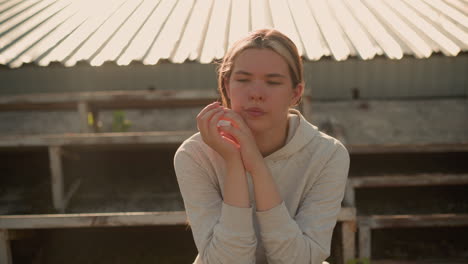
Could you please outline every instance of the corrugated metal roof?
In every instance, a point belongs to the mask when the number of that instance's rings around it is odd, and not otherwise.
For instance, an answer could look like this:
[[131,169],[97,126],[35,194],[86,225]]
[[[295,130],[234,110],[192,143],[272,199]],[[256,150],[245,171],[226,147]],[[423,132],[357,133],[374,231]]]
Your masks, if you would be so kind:
[[468,0],[218,0],[12,0],[0,0],[0,64],[14,68],[32,62],[44,67],[57,60],[67,66],[73,66],[79,61],[85,61],[97,67],[107,61],[113,61],[120,65],[127,65],[133,61],[140,61],[145,64],[152,65],[163,59],[176,63],[195,60],[201,63],[209,63],[216,59],[222,58],[231,43],[251,30],[267,27],[277,29],[287,34],[297,45],[302,56],[308,60],[318,60],[326,55],[340,61],[356,55],[365,61],[381,54],[391,59],[400,59],[406,54],[425,59],[437,51],[449,56],[456,56],[459,52],[468,50]]

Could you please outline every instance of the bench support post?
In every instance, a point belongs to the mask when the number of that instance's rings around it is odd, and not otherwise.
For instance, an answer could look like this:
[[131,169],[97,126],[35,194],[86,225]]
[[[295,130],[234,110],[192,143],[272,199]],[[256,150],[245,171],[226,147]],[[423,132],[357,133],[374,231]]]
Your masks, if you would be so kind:
[[88,124],[88,118],[89,106],[87,102],[81,101],[78,104],[78,112],[80,120],[80,129],[82,133],[89,133],[91,132]]
[[49,154],[51,174],[52,192],[52,196],[54,208],[60,213],[64,213],[65,208],[64,207],[64,185],[62,165],[61,152],[61,146],[49,146]]
[[345,189],[344,200],[343,202],[345,206],[355,208],[355,191],[353,185],[352,180],[348,178]]
[[347,262],[348,261],[355,258],[355,242],[356,222],[354,221],[345,221],[341,223],[342,229],[342,237],[343,257],[343,261],[342,263],[346,264]]
[[11,250],[8,235],[8,230],[6,229],[0,229],[0,263],[5,264],[12,264],[12,261]]
[[359,227],[359,258],[366,258],[370,259],[371,257],[371,227],[366,224],[360,224]]
[[93,119],[93,132],[96,133],[100,132],[99,115],[99,111],[94,106],[91,110],[91,112]]

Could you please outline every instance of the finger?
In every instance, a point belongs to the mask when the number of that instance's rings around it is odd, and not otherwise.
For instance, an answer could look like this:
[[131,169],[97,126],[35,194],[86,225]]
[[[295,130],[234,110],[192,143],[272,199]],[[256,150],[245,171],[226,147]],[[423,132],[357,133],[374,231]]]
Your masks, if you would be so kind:
[[214,102],[206,106],[201,110],[197,116],[197,118],[198,118],[206,114],[206,112],[207,112],[218,107],[220,107],[220,106],[219,102]]
[[237,140],[231,135],[227,133],[223,132],[219,129],[218,123],[224,115],[224,110],[223,112],[221,108],[220,111],[216,112],[211,118],[208,123],[208,129],[207,127],[208,135],[212,140],[216,141],[218,140],[223,141],[223,140],[233,145],[237,148],[241,147],[240,146]]
[[209,128],[209,121],[212,119],[213,115],[220,112],[223,113],[223,111],[221,107],[217,107],[219,108],[216,108],[209,110],[206,112],[201,116],[197,117],[197,125],[200,131],[201,130],[207,131]]
[[240,148],[240,144],[235,140],[235,138],[228,134],[225,134],[221,136],[223,140],[224,140],[229,143],[233,145],[237,148],[239,149]]
[[228,132],[227,132],[221,128],[220,127],[219,132],[222,138],[223,139],[228,142],[234,145],[238,148],[240,148],[240,144],[238,140],[232,135]]
[[224,115],[224,111],[220,110],[221,111],[216,112],[212,117],[209,122],[209,126],[208,128],[213,135],[216,134],[218,134],[218,125],[217,125],[219,121],[222,117]]
[[234,121],[234,127],[237,127],[244,131],[245,131],[248,129],[249,129],[240,115],[235,112],[231,110],[225,110],[225,112],[224,117]]
[[240,142],[242,142],[243,135],[241,131],[237,128],[230,126],[222,126],[224,127],[219,127],[219,131],[220,130],[222,135],[228,135],[233,138],[230,139],[234,140],[236,143],[240,144]]
[[223,112],[223,111],[222,107],[215,107],[208,110],[204,113],[200,115],[197,117],[197,121],[204,122],[209,122],[214,114],[218,113],[219,112]]

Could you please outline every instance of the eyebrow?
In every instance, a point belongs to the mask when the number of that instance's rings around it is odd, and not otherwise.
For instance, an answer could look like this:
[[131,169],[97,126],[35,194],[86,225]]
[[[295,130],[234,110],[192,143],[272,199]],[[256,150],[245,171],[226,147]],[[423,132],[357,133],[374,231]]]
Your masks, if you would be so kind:
[[[265,76],[270,77],[274,77],[285,78],[287,77],[283,75],[278,73],[270,73]],[[244,71],[240,70],[233,73],[236,74],[241,74],[251,76],[254,74]]]

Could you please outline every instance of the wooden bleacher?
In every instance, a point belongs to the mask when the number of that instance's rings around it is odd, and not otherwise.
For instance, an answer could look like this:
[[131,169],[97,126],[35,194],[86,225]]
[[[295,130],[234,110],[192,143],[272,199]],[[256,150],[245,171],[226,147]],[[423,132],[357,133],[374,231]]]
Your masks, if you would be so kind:
[[99,120],[99,111],[110,109],[136,109],[159,108],[167,108],[186,107],[204,105],[217,100],[216,92],[212,91],[188,91],[157,90],[153,91],[118,91],[96,92],[55,93],[53,94],[35,94],[6,96],[0,97],[0,111],[29,111],[33,110],[48,111],[59,110],[78,111],[80,127],[82,133],[98,132],[96,125],[90,127],[88,120],[90,113],[94,120]]
[[[438,214],[422,215],[417,214],[413,215],[378,215],[358,216],[359,242],[359,258],[372,258],[371,249],[372,242],[371,237],[371,233],[373,229],[395,228],[422,227],[459,226],[468,226],[468,214]],[[357,207],[355,200],[355,192],[357,188],[394,187],[425,186],[468,185],[468,174],[448,174],[438,173],[426,174],[408,175],[374,176],[358,177],[349,178],[344,200],[344,205],[352,207]]]
[[[0,216],[0,252],[4,252],[0,256],[0,262],[8,264],[12,263],[10,250],[9,239],[10,234],[8,230],[35,229],[66,228],[106,227],[137,226],[174,225],[182,225],[186,224],[186,215],[184,211],[174,211],[170,212],[157,212],[103,213],[64,214],[23,215],[12,215]],[[338,217],[338,221],[344,223],[344,232],[340,242],[348,246],[347,251],[350,249],[354,250],[353,245],[350,241],[349,236],[353,236],[354,233],[352,229],[355,225],[355,208],[342,208]],[[345,252],[345,254],[351,254],[351,252]]]
[[372,256],[371,251],[372,240],[371,239],[371,231],[376,229],[395,228],[410,228],[429,227],[433,228],[440,227],[453,227],[468,226],[468,214],[432,214],[428,215],[380,215],[358,216],[359,242],[359,257],[371,259]]
[[345,205],[353,207],[356,207],[355,196],[355,189],[360,188],[388,187],[417,186],[433,186],[456,185],[461,185],[468,184],[468,174],[463,174],[423,173],[424,174],[408,175],[373,176],[358,177],[348,178],[347,188],[344,200]]
[[[69,189],[65,191],[63,160],[64,156],[73,156],[66,147],[73,146],[91,146],[95,147],[139,145],[176,146],[196,131],[135,132],[115,133],[98,133],[97,126],[90,126],[88,122],[89,114],[97,121],[99,117],[99,111],[109,109],[173,108],[204,105],[217,99],[215,93],[200,91],[139,91],[135,92],[118,91],[114,92],[96,92],[7,96],[0,98],[0,111],[30,111],[34,110],[45,111],[56,110],[75,111],[79,112],[79,120],[82,133],[19,135],[0,136],[0,149],[18,149],[34,147],[44,147],[48,149],[51,183],[51,193],[53,205],[58,214],[38,214],[4,215],[0,216],[0,263],[13,263],[9,241],[12,234],[10,230],[56,228],[76,228],[118,226],[167,225],[182,225],[186,223],[186,217],[184,211],[140,212],[90,213],[66,213],[68,202],[72,197],[79,184],[79,180],[71,184]],[[344,263],[355,256],[356,208],[342,208],[338,218],[341,235],[339,239],[343,249],[340,263]]]
[[[0,97],[0,111],[48,111],[53,110],[78,111],[81,133],[22,135],[9,135],[0,137],[0,149],[20,149],[32,147],[43,147],[48,149],[51,174],[51,193],[53,205],[58,214],[46,214],[6,215],[0,216],[0,263],[11,263],[12,259],[9,249],[10,229],[68,228],[81,228],[97,226],[185,225],[185,213],[181,211],[143,212],[88,213],[66,213],[68,203],[80,182],[73,183],[69,189],[65,190],[63,165],[63,157],[69,155],[67,147],[74,146],[92,146],[98,148],[109,146],[141,146],[145,145],[164,146],[176,146],[196,131],[170,131],[107,133],[98,133],[99,129],[95,125],[90,127],[88,120],[90,113],[94,120],[99,120],[99,111],[111,109],[131,109],[174,108],[203,105],[218,99],[215,92],[207,91],[158,91],[136,91],[94,92],[8,96]],[[368,177],[354,177],[349,179],[344,201],[344,205],[338,219],[341,229],[342,237],[340,238],[343,249],[341,264],[355,257],[356,205],[354,196],[356,189],[363,188],[409,186],[435,186],[468,184],[467,174],[421,174],[419,175],[395,175]],[[371,215],[358,217],[359,239],[359,257],[371,257],[371,230],[389,227],[448,226],[466,225],[468,216],[461,214],[450,214],[418,215]],[[351,155],[361,154],[405,153],[468,152],[468,142],[421,143],[401,144],[390,143],[372,144],[358,144],[346,141],[346,135],[341,132],[334,136],[338,138],[345,144]],[[305,113],[310,113],[310,98],[306,97],[302,108]],[[329,123],[332,131],[342,131],[335,128],[337,121],[332,119]],[[350,108],[356,103],[348,103]]]

